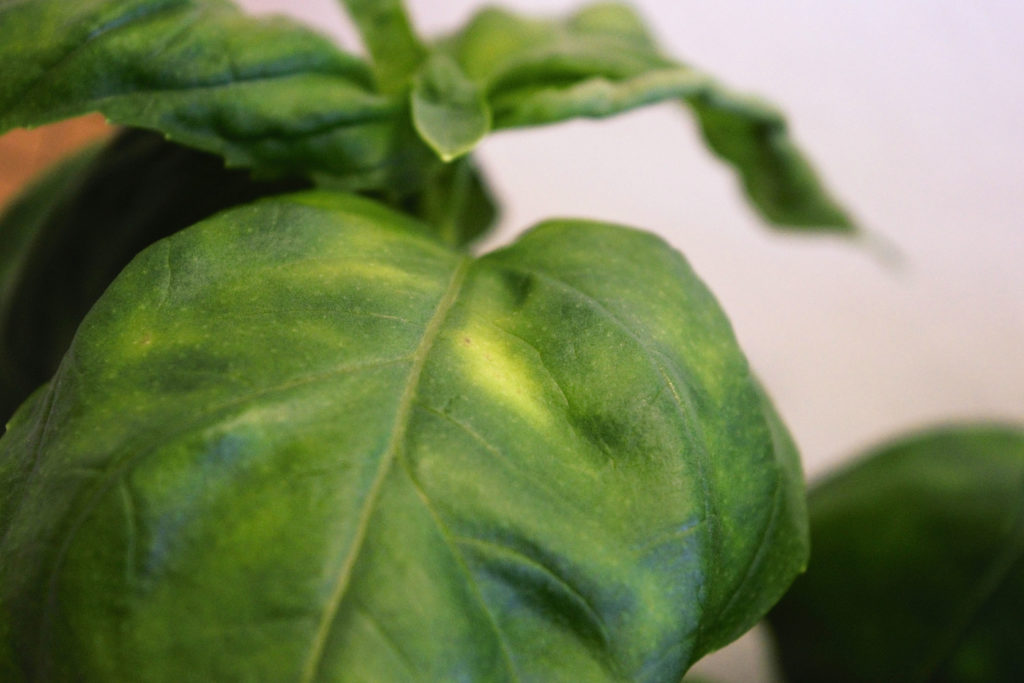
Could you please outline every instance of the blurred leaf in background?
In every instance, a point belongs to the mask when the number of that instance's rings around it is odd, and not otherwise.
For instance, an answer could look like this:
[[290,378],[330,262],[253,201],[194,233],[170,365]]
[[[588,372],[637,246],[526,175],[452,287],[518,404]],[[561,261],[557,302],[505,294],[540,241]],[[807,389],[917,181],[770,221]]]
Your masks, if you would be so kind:
[[1024,681],[1024,648],[1020,639],[1024,607],[1024,429],[996,426],[963,426],[919,434],[884,447],[812,489],[809,498],[812,545],[811,565],[769,616],[787,681],[832,681],[839,683],[898,681],[997,682]]

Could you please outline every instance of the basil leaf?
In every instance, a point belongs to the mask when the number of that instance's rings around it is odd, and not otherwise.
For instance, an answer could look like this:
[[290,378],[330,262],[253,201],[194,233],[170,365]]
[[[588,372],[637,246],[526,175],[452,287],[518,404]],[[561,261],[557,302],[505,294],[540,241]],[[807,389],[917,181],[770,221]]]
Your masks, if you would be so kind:
[[409,78],[426,56],[426,50],[413,31],[401,0],[344,0],[344,5],[358,28],[364,43],[372,58],[379,88],[383,92],[398,92],[407,85]]
[[141,131],[126,131],[106,145],[79,153],[38,180],[0,216],[0,418],[6,419],[29,394],[52,376],[83,316],[125,265],[144,247],[222,209],[266,195],[309,185],[300,179],[253,181],[248,172],[225,169],[220,158],[166,142],[160,136]]
[[474,82],[470,81],[455,62],[443,55],[434,55],[423,67],[416,77],[411,94],[411,105],[414,125],[421,136],[437,153],[442,160],[448,162],[471,151],[490,130],[490,111],[481,91]]
[[157,130],[174,141],[223,156],[229,164],[273,172],[323,176],[339,187],[362,189],[406,184],[417,168],[429,162],[428,151],[403,134],[405,102],[375,93],[371,72],[362,61],[338,50],[327,38],[281,18],[252,18],[224,0],[26,0],[0,4],[0,132],[19,126],[32,126],[91,111],[100,111],[116,123]]
[[1021,649],[1021,615],[1024,611],[1024,429],[981,425],[946,428],[909,437],[885,447],[813,489],[809,497],[813,553],[807,574],[801,577],[770,616],[786,678],[791,681],[1016,681],[1024,672],[1024,653]]
[[495,129],[545,124],[576,117],[603,117],[655,102],[682,98],[694,110],[709,148],[737,171],[749,198],[765,219],[779,226],[850,232],[855,229],[852,221],[821,185],[811,166],[790,139],[784,119],[775,109],[755,99],[736,95],[699,70],[663,57],[639,19],[628,7],[612,4],[599,4],[585,8],[562,22],[529,20],[496,8],[482,10],[464,30],[442,42],[438,48],[453,55],[466,72],[486,89]]
[[791,447],[750,376],[727,321],[684,260],[656,237],[618,227],[578,221],[546,222],[504,249],[475,260],[440,246],[423,225],[356,197],[315,191],[228,211],[153,245],[131,263],[88,314],[52,383],[19,409],[0,445],[0,620],[7,669],[26,679],[495,680],[678,680],[694,659],[754,623],[802,566],[801,481]]

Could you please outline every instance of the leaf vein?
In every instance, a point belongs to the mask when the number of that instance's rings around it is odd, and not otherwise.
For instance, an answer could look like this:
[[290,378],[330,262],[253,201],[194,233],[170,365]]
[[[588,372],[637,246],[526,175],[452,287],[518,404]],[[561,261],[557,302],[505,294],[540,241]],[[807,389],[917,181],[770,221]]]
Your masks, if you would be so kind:
[[356,600],[354,603],[354,610],[366,620],[388,645],[391,650],[396,654],[397,658],[404,668],[412,674],[417,673],[418,667],[401,648],[398,642],[392,634],[388,632],[377,616],[364,604],[360,601]]
[[505,638],[478,585],[462,554],[459,550],[455,538],[441,518],[423,489],[415,478],[407,461],[402,457],[402,465],[413,487],[464,575],[469,589],[479,605],[494,633],[509,675],[516,681],[522,680],[513,663],[512,656]]
[[769,517],[761,531],[756,549],[744,572],[743,577],[726,603],[722,608],[720,614],[726,615],[739,598],[749,582],[754,578],[755,572],[767,549],[768,538],[777,525],[778,517],[783,497],[783,490],[782,469],[775,465],[775,483],[773,489],[772,505]]
[[403,445],[411,410],[424,366],[446,318],[458,295],[471,261],[465,256],[454,270],[447,288],[425,328],[423,336],[413,356],[413,361],[399,403],[392,432],[361,510],[354,538],[337,576],[334,587],[321,616],[300,680],[307,683],[314,679],[323,660],[325,646],[332,626],[350,582],[352,572],[369,529],[369,525],[388,474]]
[[[417,402],[418,407],[426,412],[446,421],[464,432],[490,452],[504,461],[511,463],[512,459],[491,443],[469,425],[449,414],[422,402]],[[547,480],[542,478],[531,477],[530,482],[538,491],[542,491],[548,495],[552,501],[557,501],[561,504],[571,505],[589,517],[591,510],[582,508],[578,503],[551,487]]]
[[[151,435],[151,445],[119,461],[115,457],[107,469],[100,473],[79,514],[70,526],[66,536],[60,542],[49,581],[47,594],[43,602],[44,616],[40,636],[40,643],[44,640],[45,633],[49,626],[57,600],[56,591],[59,577],[71,546],[77,534],[99,505],[104,493],[135,464],[177,436],[201,424],[213,416],[252,400],[349,372],[380,367],[409,360],[408,356],[390,359],[375,359],[368,362],[343,365],[331,370],[302,377],[238,397],[210,407],[185,423],[167,431]],[[59,384],[52,392],[56,395]]]
[[539,570],[554,581],[572,596],[582,607],[594,626],[600,634],[605,646],[610,646],[612,642],[604,620],[588,598],[581,593],[579,589],[546,565],[534,558],[512,547],[485,539],[473,537],[457,536],[452,540],[459,544],[473,545],[495,552],[512,557],[517,561],[530,567]]

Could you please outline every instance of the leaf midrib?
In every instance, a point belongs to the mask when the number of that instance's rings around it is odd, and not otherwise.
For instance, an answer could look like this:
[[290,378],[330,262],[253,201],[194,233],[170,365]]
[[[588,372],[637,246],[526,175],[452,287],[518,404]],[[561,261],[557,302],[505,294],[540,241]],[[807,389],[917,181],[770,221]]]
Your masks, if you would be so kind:
[[404,440],[421,375],[430,352],[450,311],[458,296],[467,271],[472,261],[467,255],[462,259],[454,270],[445,292],[424,329],[424,334],[413,356],[413,361],[398,406],[392,431],[360,513],[355,534],[349,551],[338,573],[334,588],[323,612],[308,655],[302,669],[301,682],[308,683],[314,680],[321,664],[327,639],[351,579],[351,575],[362,547],[385,480]]

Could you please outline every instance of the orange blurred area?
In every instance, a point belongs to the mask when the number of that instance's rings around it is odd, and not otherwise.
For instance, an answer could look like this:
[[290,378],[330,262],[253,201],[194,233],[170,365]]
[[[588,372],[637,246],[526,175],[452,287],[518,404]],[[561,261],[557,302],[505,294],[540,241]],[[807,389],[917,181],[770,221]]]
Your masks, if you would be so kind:
[[88,143],[111,135],[114,128],[106,124],[102,115],[94,114],[39,127],[31,130],[19,129],[0,136],[0,207],[4,204],[20,189],[38,173],[64,156]]

